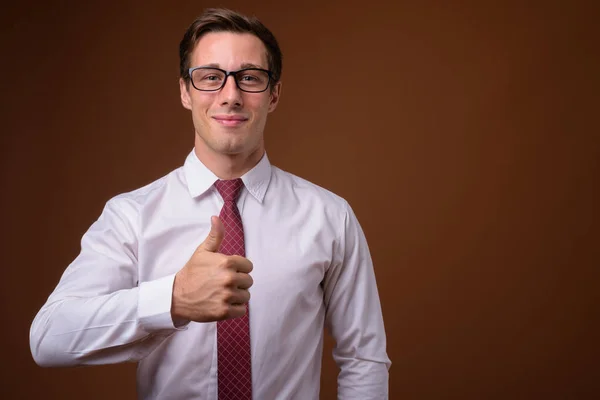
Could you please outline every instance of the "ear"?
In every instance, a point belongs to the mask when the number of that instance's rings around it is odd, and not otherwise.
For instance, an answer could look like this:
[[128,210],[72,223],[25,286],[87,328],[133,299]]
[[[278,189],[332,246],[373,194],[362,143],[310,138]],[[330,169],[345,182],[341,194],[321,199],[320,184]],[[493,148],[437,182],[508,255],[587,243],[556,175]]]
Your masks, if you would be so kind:
[[186,83],[184,79],[180,77],[179,81],[181,102],[184,108],[191,110],[191,100],[189,92],[189,83]]
[[268,112],[270,112],[274,111],[277,106],[278,103],[281,95],[282,86],[282,82],[280,80],[273,88],[273,89],[270,94],[270,101],[269,105]]

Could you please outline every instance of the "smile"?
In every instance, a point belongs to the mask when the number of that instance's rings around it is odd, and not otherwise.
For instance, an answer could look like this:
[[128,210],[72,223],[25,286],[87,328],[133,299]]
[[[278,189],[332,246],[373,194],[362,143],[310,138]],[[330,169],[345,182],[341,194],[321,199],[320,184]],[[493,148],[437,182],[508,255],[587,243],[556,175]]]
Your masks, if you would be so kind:
[[224,115],[222,116],[213,116],[212,118],[219,123],[225,126],[238,126],[242,124],[248,120],[247,118],[240,116],[236,116]]

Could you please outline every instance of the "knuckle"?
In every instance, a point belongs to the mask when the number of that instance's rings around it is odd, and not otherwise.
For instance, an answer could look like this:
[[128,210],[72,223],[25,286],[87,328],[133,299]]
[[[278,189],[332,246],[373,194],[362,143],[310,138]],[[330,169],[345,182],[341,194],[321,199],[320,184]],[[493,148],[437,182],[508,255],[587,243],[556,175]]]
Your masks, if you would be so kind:
[[226,307],[222,307],[218,309],[218,310],[215,314],[215,318],[219,320],[226,319],[228,316],[228,310]]
[[232,318],[236,318],[242,316],[243,316],[243,312],[240,307],[233,307],[230,314]]
[[233,286],[235,283],[235,277],[236,279],[235,273],[231,272],[230,272],[223,274],[223,282],[224,286],[228,286],[226,287]]
[[230,304],[234,299],[234,295],[233,291],[229,290],[228,290],[224,292],[223,296],[223,300],[225,304]]
[[221,268],[225,269],[229,269],[229,270],[233,268],[235,264],[233,259],[230,257],[224,256],[219,264]]

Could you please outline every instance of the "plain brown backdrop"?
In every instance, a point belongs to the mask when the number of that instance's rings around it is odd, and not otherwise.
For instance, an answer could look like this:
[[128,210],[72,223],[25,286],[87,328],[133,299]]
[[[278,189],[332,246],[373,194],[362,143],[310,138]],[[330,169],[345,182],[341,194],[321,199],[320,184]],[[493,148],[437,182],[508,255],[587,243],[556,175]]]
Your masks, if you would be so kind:
[[[259,17],[276,33],[284,52],[283,99],[267,125],[267,151],[274,164],[344,196],[354,208],[371,246],[388,336],[391,399],[600,399],[599,292],[599,128],[598,31],[593,2],[393,2],[384,0],[280,2],[258,1],[209,2],[201,1],[85,1],[20,2],[2,6],[0,43],[2,268],[1,272],[2,350],[0,397],[4,399],[135,399],[135,364],[46,370],[35,365],[29,351],[28,335],[31,321],[79,249],[79,240],[110,197],[149,183],[181,165],[194,144],[191,119],[178,100],[178,43],[186,27],[207,6],[227,6]],[[335,399],[336,373],[328,338],[323,361],[322,399]]]

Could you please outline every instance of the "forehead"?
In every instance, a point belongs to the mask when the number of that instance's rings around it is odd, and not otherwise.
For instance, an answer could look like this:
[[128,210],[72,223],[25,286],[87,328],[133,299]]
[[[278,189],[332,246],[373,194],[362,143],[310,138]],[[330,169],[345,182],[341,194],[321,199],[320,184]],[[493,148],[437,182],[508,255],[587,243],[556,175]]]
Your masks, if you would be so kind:
[[216,64],[222,68],[231,69],[237,69],[243,64],[251,64],[258,65],[264,68],[268,68],[267,55],[266,47],[258,37],[252,34],[246,33],[220,32],[211,32],[202,36],[197,43],[191,55],[191,66],[200,66],[210,64]]

